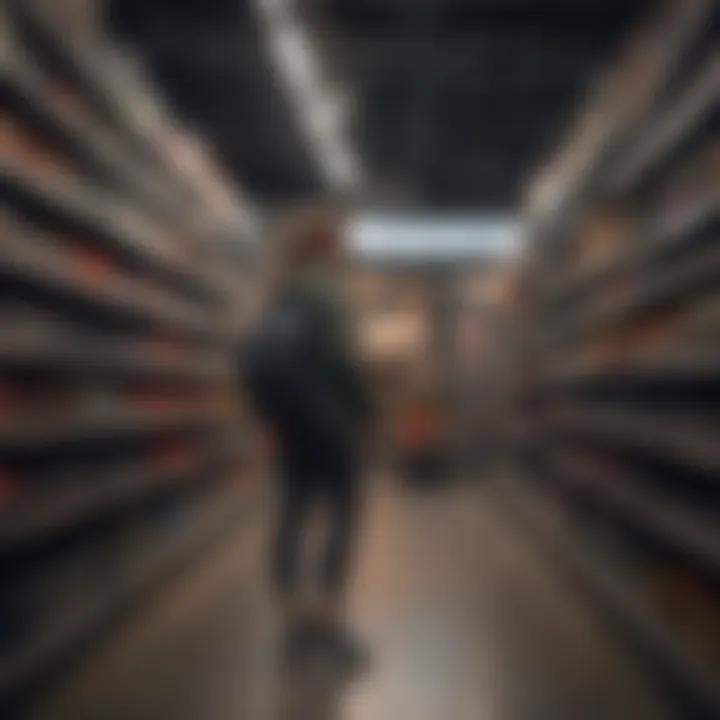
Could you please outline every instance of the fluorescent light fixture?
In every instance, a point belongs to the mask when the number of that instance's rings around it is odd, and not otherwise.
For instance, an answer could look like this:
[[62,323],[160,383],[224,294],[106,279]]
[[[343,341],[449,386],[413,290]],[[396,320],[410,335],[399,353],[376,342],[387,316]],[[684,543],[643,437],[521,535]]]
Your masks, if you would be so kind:
[[350,235],[353,252],[361,259],[384,261],[395,261],[450,262],[463,260],[494,261],[511,259],[519,253],[522,224],[514,218],[489,216],[446,218],[416,216],[364,215],[355,218],[350,227]]
[[345,136],[346,108],[342,97],[327,83],[323,81],[319,59],[294,7],[292,0],[254,0],[254,7],[266,31],[268,45],[276,71],[284,84],[304,134],[327,182],[332,188],[344,191],[351,191],[357,188],[361,179],[360,165]]

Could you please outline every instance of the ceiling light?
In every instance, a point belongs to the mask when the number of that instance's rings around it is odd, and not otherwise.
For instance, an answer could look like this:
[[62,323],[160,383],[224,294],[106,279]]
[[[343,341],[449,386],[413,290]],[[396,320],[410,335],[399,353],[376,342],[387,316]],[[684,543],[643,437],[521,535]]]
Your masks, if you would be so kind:
[[344,191],[353,191],[358,188],[361,178],[360,164],[346,138],[345,125],[347,110],[347,99],[341,91],[337,92],[332,84],[323,81],[320,63],[309,36],[304,29],[291,0],[254,0],[254,7],[265,29],[269,48],[274,66],[286,89],[289,99],[295,110],[303,133],[320,167],[326,182],[334,189]]

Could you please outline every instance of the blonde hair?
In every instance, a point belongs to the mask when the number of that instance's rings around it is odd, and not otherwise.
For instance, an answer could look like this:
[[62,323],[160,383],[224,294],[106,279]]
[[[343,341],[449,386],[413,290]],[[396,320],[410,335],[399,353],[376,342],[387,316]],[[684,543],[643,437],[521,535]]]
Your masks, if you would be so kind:
[[293,276],[325,258],[334,248],[340,239],[346,215],[337,207],[326,203],[309,203],[293,209],[281,221],[275,235],[273,252],[275,269],[273,285],[276,289],[285,285]]

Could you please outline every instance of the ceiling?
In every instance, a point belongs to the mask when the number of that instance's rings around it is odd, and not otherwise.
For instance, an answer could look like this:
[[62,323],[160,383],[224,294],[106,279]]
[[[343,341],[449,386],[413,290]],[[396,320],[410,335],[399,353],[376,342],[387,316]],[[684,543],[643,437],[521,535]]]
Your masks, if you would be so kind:
[[[328,73],[352,93],[354,114],[348,135],[362,163],[370,198],[378,205],[403,205],[431,210],[507,210],[516,205],[528,174],[551,153],[585,88],[647,3],[636,0],[296,0],[316,39]],[[182,117],[214,144],[218,156],[252,196],[262,203],[281,203],[323,190],[320,167],[309,151],[277,77],[273,74],[258,23],[248,0],[115,0],[110,15],[114,30],[142,53]]]

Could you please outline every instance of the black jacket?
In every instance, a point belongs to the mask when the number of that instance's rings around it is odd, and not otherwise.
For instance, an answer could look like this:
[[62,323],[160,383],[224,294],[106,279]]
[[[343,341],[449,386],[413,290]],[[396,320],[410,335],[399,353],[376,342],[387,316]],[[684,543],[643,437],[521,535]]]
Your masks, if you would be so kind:
[[350,444],[373,421],[374,409],[370,391],[354,341],[352,324],[343,307],[341,299],[316,277],[306,276],[291,284],[276,300],[268,310],[251,340],[246,360],[246,374],[248,388],[258,410],[264,419],[283,440],[290,443],[331,443],[339,446]]

